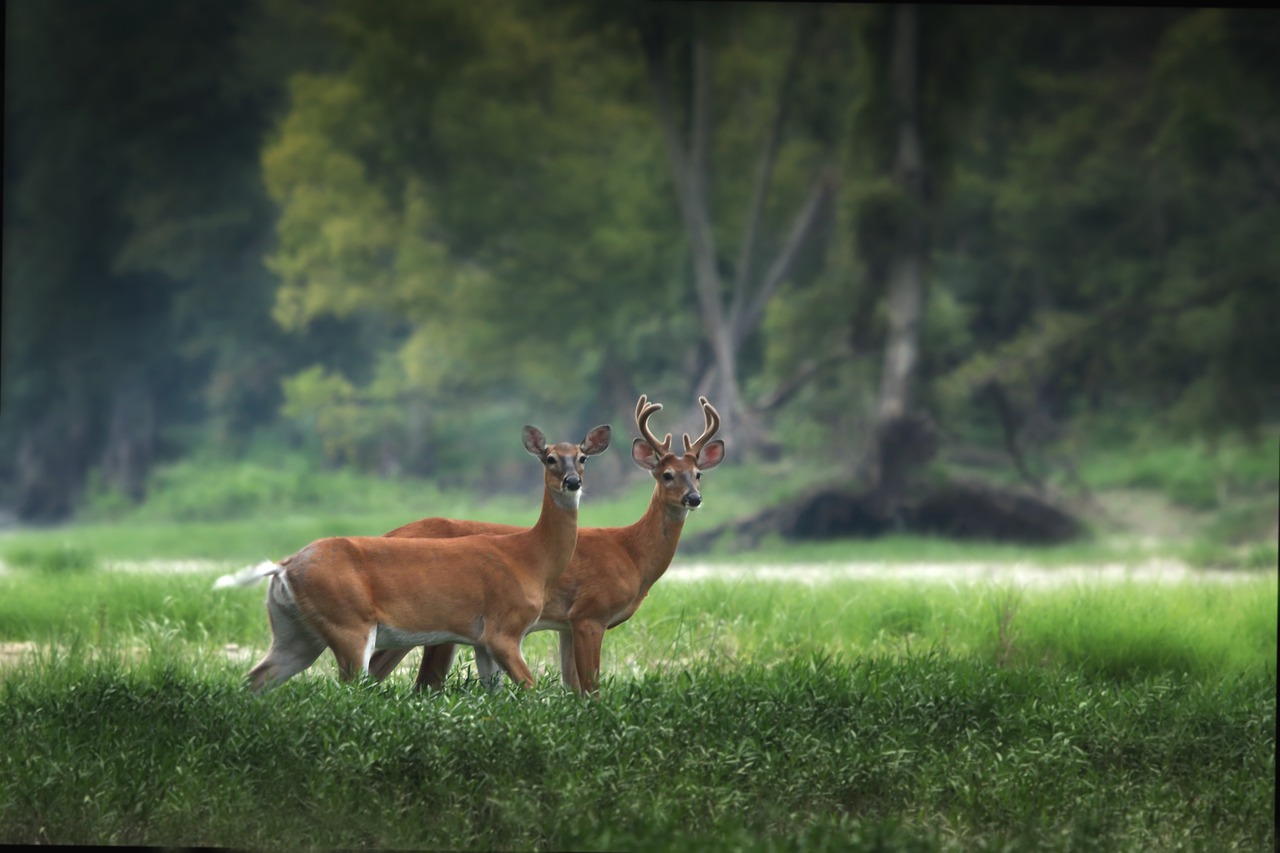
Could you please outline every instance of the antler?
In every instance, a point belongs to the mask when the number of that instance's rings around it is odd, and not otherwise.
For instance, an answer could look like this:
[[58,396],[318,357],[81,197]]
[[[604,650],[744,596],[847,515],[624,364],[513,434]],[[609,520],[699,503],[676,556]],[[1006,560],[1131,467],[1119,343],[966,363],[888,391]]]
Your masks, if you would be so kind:
[[656,403],[649,403],[646,395],[641,395],[638,401],[636,409],[636,421],[638,429],[641,435],[658,454],[660,458],[670,452],[672,437],[671,433],[667,434],[664,442],[659,442],[648,427],[648,420],[654,413],[662,409],[662,404]]
[[691,442],[688,433],[683,434],[685,454],[692,454],[696,456],[719,429],[721,421],[719,414],[704,396],[699,396],[699,402],[703,408],[705,423],[704,430],[701,436],[695,441]]

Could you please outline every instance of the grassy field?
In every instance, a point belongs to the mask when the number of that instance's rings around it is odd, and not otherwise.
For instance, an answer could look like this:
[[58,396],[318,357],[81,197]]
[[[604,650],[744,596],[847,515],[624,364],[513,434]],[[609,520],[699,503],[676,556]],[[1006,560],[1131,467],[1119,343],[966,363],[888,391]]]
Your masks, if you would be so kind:
[[[102,495],[74,525],[0,533],[0,843],[117,844],[266,848],[868,850],[1275,850],[1277,579],[1276,566],[1277,432],[1263,442],[1183,449],[1159,442],[1144,451],[1095,456],[1080,472],[1093,487],[1089,538],[1048,549],[905,538],[803,543],[766,540],[750,553],[698,555],[720,578],[662,581],[633,620],[605,636],[601,697],[584,701],[559,688],[553,634],[531,634],[523,648],[541,683],[533,693],[480,691],[465,649],[443,695],[414,694],[415,654],[383,685],[339,685],[330,655],[270,695],[249,696],[241,679],[269,641],[262,589],[211,592],[215,575],[263,557],[278,558],[323,535],[379,534],[425,513],[530,524],[537,502],[522,496],[489,497],[290,465],[189,466],[161,473],[145,506],[131,508]],[[705,505],[687,529],[705,529],[799,493],[817,481],[814,471],[726,465],[704,478]],[[1075,566],[1143,565],[1154,558],[1209,568],[1175,583],[1080,581],[1035,586],[961,580],[966,566],[1033,566],[1072,579]],[[629,523],[641,513],[651,487],[643,476],[617,494],[586,497],[581,521],[599,527]],[[766,580],[759,570],[850,563],[885,565],[876,580]],[[894,577],[894,567],[926,562],[943,570],[942,582]],[[193,561],[162,572],[146,561]]]
[[37,642],[0,674],[0,842],[450,849],[985,849],[1274,849],[1277,582],[1274,572],[1230,582],[1071,584],[1050,590],[969,584],[840,581],[817,585],[744,579],[660,583],[634,620],[606,636],[602,696],[581,701],[556,685],[551,633],[528,637],[525,652],[543,681],[533,694],[481,692],[462,665],[444,695],[424,697],[410,691],[416,654],[383,686],[339,685],[329,656],[272,694],[248,696],[239,681],[268,638],[261,588],[212,594],[210,570],[173,575],[88,568],[17,570],[0,577],[0,639]]

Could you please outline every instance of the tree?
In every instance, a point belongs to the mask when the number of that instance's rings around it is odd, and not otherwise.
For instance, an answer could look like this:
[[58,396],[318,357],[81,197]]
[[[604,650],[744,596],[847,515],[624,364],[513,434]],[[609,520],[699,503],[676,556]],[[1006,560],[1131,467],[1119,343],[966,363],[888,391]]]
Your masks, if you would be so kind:
[[91,471],[99,471],[102,486],[140,499],[151,463],[173,445],[174,427],[198,421],[210,410],[232,420],[261,420],[278,389],[271,369],[273,332],[261,311],[268,288],[259,260],[269,211],[256,176],[256,150],[263,123],[264,101],[233,83],[241,25],[252,8],[246,1],[208,7],[134,1],[92,6],[63,2],[8,4],[7,13],[5,260],[3,421],[0,431],[0,478],[14,485],[11,500],[24,518],[53,519],[69,514]]
[[[824,11],[814,6],[771,8],[755,17],[738,9],[722,18],[708,7],[693,5],[667,9],[642,8],[635,20],[681,220],[692,261],[694,289],[710,357],[697,370],[694,389],[713,398],[725,413],[726,433],[743,452],[750,452],[763,438],[740,387],[740,353],[749,340],[758,333],[769,303],[793,273],[797,258],[836,187],[836,133],[814,133],[797,114],[804,105],[796,90],[802,81],[815,85],[825,81],[802,78],[802,60],[835,61],[846,45],[825,43],[817,37]],[[711,161],[740,165],[743,157],[722,156],[736,148],[756,151],[749,192],[745,197],[733,192],[742,186],[731,170],[715,193]],[[807,185],[800,198],[775,184],[780,157],[793,173],[778,180],[794,179],[797,164]],[[729,77],[723,88],[748,93],[737,109],[716,107],[717,78]],[[789,224],[776,231],[766,226],[765,215],[781,206],[772,196],[784,197]],[[738,231],[736,261],[726,262],[718,246],[730,243],[735,224]],[[774,34],[781,27],[792,35],[780,51]],[[727,55],[728,74],[716,65],[717,52]],[[757,61],[748,65],[741,56],[749,51]],[[827,50],[814,54],[815,45]]]
[[988,58],[993,67],[984,79],[1004,81],[982,100],[988,106],[964,155],[965,184],[943,219],[944,264],[969,315],[977,348],[940,383],[955,408],[976,401],[991,408],[1024,477],[1038,483],[1044,473],[1028,454],[1062,436],[1062,424],[1109,405],[1136,405],[1164,412],[1163,425],[1193,430],[1250,427],[1274,412],[1276,375],[1261,320],[1280,309],[1275,241],[1262,237],[1280,225],[1270,151],[1280,139],[1264,94],[1276,81],[1275,67],[1257,45],[1277,26],[1274,14],[1221,10],[1098,10],[1084,18],[1047,9],[1005,24],[1014,30]]

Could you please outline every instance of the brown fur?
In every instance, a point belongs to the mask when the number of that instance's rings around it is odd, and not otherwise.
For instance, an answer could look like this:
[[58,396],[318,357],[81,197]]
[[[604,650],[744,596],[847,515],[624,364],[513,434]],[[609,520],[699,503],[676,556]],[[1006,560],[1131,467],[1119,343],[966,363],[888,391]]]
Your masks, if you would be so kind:
[[[648,509],[638,522],[625,527],[579,529],[576,549],[567,569],[549,585],[538,626],[553,628],[559,632],[562,680],[568,686],[585,694],[597,691],[603,632],[624,622],[635,613],[655,582],[665,573],[675,554],[688,510],[685,501],[691,495],[698,495],[698,471],[719,464],[723,457],[723,441],[707,442],[720,420],[711,405],[702,399],[707,416],[707,429],[696,443],[685,437],[685,454],[670,452],[671,435],[661,444],[647,431],[647,417],[662,407],[641,397],[637,409],[637,422],[644,437],[633,444],[633,460],[651,472],[656,482]],[[484,522],[429,518],[409,523],[384,535],[391,538],[443,538],[488,533],[512,533],[519,528]],[[444,643],[425,646],[416,686],[439,689],[452,662],[457,646]],[[370,673],[381,681],[409,651],[389,648],[375,652],[370,662]]]
[[541,612],[547,589],[566,569],[577,542],[577,503],[566,483],[573,479],[580,485],[584,458],[608,447],[608,427],[596,427],[580,445],[562,443],[547,448],[539,431],[532,445],[526,427],[526,447],[544,462],[544,490],[541,516],[531,529],[516,529],[507,536],[489,533],[446,539],[367,537],[339,537],[317,540],[281,562],[267,597],[273,632],[273,647],[248,676],[254,690],[272,686],[307,667],[326,646],[334,651],[343,680],[354,678],[365,669],[371,631],[390,630],[407,634],[446,633],[477,646],[477,655],[489,657],[519,683],[530,687],[535,681],[520,651],[520,641]]

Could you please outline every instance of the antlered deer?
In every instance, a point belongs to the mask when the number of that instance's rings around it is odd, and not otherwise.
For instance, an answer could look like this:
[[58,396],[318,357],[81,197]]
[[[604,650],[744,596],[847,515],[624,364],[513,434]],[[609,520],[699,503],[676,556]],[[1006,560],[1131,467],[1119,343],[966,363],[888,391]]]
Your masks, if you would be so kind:
[[417,539],[374,537],[340,537],[317,540],[278,563],[267,562],[218,579],[214,587],[247,586],[271,576],[266,603],[274,640],[267,654],[247,675],[253,691],[273,687],[310,666],[327,647],[333,650],[343,681],[367,672],[371,655],[377,650],[446,642],[472,644],[488,686],[497,686],[497,665],[525,687],[535,682],[519,647],[541,612],[548,586],[564,572],[575,549],[583,470],[586,459],[606,450],[612,433],[607,425],[593,428],[582,442],[548,445],[540,429],[524,426],[524,447],[543,462],[545,487],[540,517],[533,527],[506,535],[484,534],[452,539]]
[[[581,693],[593,693],[597,690],[603,632],[626,621],[634,614],[655,582],[664,574],[673,559],[688,511],[701,506],[700,473],[721,463],[725,450],[723,440],[710,440],[720,427],[720,415],[704,396],[699,398],[705,421],[703,434],[694,442],[685,433],[683,453],[672,452],[670,433],[659,443],[647,425],[651,416],[663,407],[640,396],[635,413],[637,427],[642,437],[634,440],[631,454],[637,465],[651,472],[656,482],[649,506],[641,520],[624,528],[580,528],[575,553],[567,570],[550,585],[542,613],[529,631],[555,630],[559,633],[562,682]],[[482,532],[512,532],[516,527],[482,522],[429,518],[408,524],[386,534],[390,538],[467,536]],[[454,657],[456,646],[446,641],[426,644],[416,686],[440,687]],[[409,651],[400,648],[376,652],[370,662],[370,673],[381,681]],[[483,677],[486,669],[477,655],[477,667]]]

